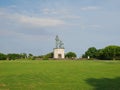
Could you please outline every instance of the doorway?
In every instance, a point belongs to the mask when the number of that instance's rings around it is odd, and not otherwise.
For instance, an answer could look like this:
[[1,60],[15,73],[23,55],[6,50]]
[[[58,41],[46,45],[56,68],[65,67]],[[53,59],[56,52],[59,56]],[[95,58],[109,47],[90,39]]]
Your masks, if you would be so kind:
[[61,59],[62,57],[62,55],[60,54],[58,54],[58,58]]

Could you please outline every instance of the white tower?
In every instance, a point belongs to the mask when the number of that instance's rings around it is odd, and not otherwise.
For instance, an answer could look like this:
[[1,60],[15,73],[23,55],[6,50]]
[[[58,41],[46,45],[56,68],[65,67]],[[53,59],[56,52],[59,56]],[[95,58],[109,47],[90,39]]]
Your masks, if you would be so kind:
[[57,35],[55,39],[56,41],[56,48],[54,48],[54,58],[57,59],[64,59],[65,57],[64,53],[64,49],[63,44],[61,40],[60,41],[58,36]]

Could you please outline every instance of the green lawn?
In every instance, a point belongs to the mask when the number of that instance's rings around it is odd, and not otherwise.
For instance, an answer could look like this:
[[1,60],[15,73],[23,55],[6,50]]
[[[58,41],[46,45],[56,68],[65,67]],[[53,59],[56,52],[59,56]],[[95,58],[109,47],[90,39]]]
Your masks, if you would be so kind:
[[42,61],[26,60],[27,61],[21,60],[18,61],[0,61],[0,90],[120,90],[120,61],[81,61],[79,60],[75,61],[71,60],[67,61],[61,60],[46,60]]

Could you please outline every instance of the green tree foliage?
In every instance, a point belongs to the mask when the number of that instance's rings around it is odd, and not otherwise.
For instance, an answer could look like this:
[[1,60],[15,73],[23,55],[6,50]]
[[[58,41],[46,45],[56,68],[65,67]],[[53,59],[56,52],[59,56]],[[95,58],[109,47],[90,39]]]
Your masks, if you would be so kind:
[[7,58],[5,54],[1,53],[0,54],[0,60],[6,60]]
[[112,45],[108,46],[103,49],[98,52],[100,52],[98,56],[98,58],[103,59],[111,60],[115,60],[118,59],[119,61],[120,57],[120,46],[119,46]]
[[32,57],[33,56],[30,52],[28,56],[28,57]]
[[83,58],[87,58],[87,56],[91,56],[89,57],[98,59],[107,60],[120,60],[120,46],[119,46],[112,45],[108,46],[102,49],[98,49],[98,50],[94,47],[89,48],[85,53],[83,56]]
[[51,52],[45,55],[43,55],[43,59],[46,60],[50,59],[48,58],[53,58],[53,52]]
[[45,55],[45,56],[49,58],[53,58],[53,52],[51,52]]
[[7,58],[10,60],[20,59],[21,58],[20,54],[12,53],[11,53],[7,55]]
[[96,58],[97,49],[95,47],[92,47],[88,48],[88,49],[83,56],[85,58],[87,58],[89,56],[91,58]]
[[21,59],[26,59],[27,58],[27,54],[25,53],[21,53],[20,55]]
[[103,50],[105,49],[98,49],[96,53],[96,57],[97,59],[101,59],[105,60],[105,57],[103,53],[104,51]]
[[30,52],[28,55],[28,59],[31,60],[35,60],[36,58],[37,57],[32,54]]
[[30,52],[28,55],[28,58],[32,58],[33,56]]
[[[28,58],[26,53],[19,53],[21,54],[15,53],[10,53],[6,55],[7,54],[0,53],[0,60],[10,60],[23,59],[27,59]],[[33,55],[31,54],[28,55],[31,57],[33,57]]]
[[76,58],[77,57],[76,53],[72,52],[67,52],[69,53],[66,53],[65,57],[68,58]]

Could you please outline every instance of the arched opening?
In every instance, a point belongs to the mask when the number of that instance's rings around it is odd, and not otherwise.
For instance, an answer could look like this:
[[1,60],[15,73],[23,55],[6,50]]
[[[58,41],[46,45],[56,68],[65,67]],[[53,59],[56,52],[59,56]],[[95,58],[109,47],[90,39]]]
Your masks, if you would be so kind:
[[58,58],[62,58],[62,55],[60,54],[58,54]]

